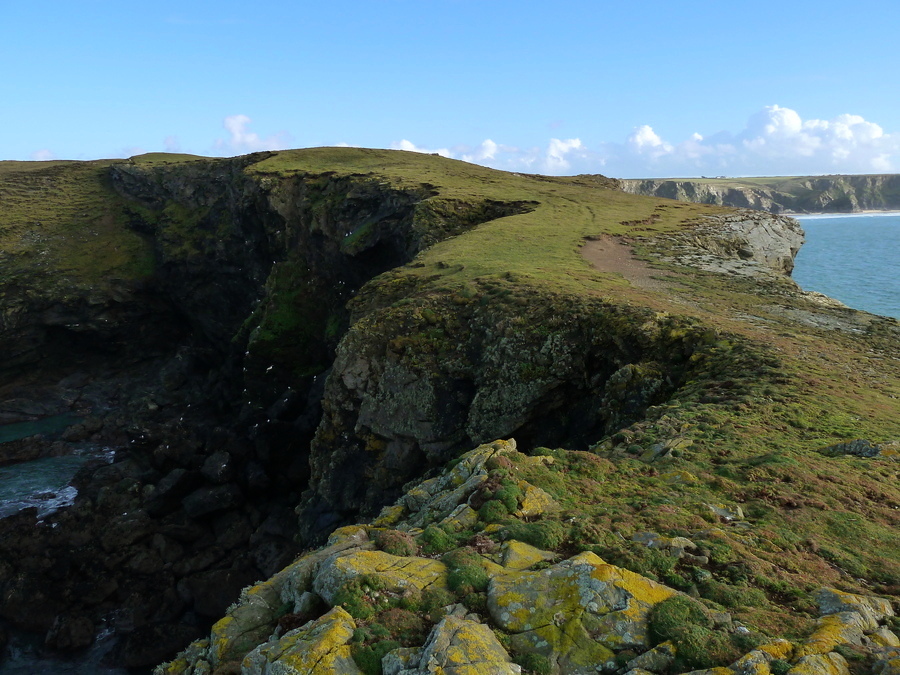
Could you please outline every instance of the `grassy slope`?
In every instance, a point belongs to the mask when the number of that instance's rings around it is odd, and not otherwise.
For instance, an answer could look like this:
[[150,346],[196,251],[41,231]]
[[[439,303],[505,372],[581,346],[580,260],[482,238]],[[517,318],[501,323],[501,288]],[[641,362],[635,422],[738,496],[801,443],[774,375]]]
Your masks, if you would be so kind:
[[[741,504],[747,514],[748,530],[727,528],[709,566],[717,586],[699,590],[742,616],[776,633],[802,632],[811,590],[823,583],[898,596],[900,580],[896,535],[900,502],[898,464],[884,459],[825,458],[814,450],[841,440],[863,437],[877,442],[900,437],[897,399],[900,393],[896,322],[875,320],[846,310],[821,310],[792,291],[789,284],[741,280],[670,266],[665,292],[636,288],[617,275],[592,269],[578,253],[585,237],[603,234],[628,235],[644,258],[655,265],[666,247],[663,237],[720,208],[629,195],[605,189],[588,178],[544,178],[511,174],[426,155],[399,152],[329,148],[275,153],[246,170],[261,177],[302,173],[354,175],[407,187],[433,186],[438,201],[485,199],[538,202],[531,212],[489,222],[426,250],[413,264],[385,275],[375,285],[399,284],[421,295],[482,294],[486,283],[506,283],[508,298],[535,299],[561,308],[599,299],[692,318],[715,329],[719,337],[710,359],[721,353],[723,363],[746,363],[746,369],[717,373],[714,363],[707,380],[692,383],[644,421],[599,444],[597,450],[612,459],[616,470],[600,477],[578,465],[578,455],[564,455],[558,470],[542,479],[584,528],[570,532],[566,547],[595,547],[606,556],[688,588],[695,586],[697,571],[648,557],[626,541],[641,529],[692,536],[716,523],[705,503]],[[0,245],[6,270],[31,270],[50,258],[64,274],[91,281],[112,274],[138,274],[147,267],[142,241],[124,227],[113,198],[102,182],[103,163],[41,165],[0,165]],[[652,465],[638,458],[656,443],[679,443],[679,452]],[[791,317],[820,316],[849,324],[852,332],[812,327]],[[181,162],[192,158],[159,155],[135,159],[141,162]],[[682,482],[670,476],[678,470],[691,475]]]
[[[645,528],[668,534],[691,534],[714,521],[704,504],[717,501],[742,505],[752,527],[744,534],[730,527],[712,563],[715,585],[703,591],[743,617],[776,633],[792,635],[805,632],[804,616],[813,616],[810,593],[824,582],[863,592],[899,593],[900,566],[896,536],[900,503],[898,463],[885,459],[825,458],[815,450],[842,440],[865,437],[877,442],[899,438],[900,366],[896,323],[842,310],[823,310],[800,296],[786,283],[736,279],[671,266],[665,293],[636,288],[617,275],[591,269],[577,251],[584,237],[603,233],[629,236],[648,262],[658,262],[666,233],[677,231],[702,215],[722,211],[714,207],[632,196],[596,187],[586,179],[524,177],[414,153],[318,150],[279,154],[251,168],[262,173],[320,172],[355,173],[406,185],[436,185],[440,198],[476,195],[499,200],[536,200],[540,204],[529,213],[493,221],[430,248],[410,266],[384,277],[383,284],[415,280],[420,293],[440,294],[465,289],[477,294],[485,280],[506,280],[513,296],[546,298],[580,296],[649,307],[659,313],[690,316],[719,331],[723,354],[743,350],[755,353],[745,371],[719,373],[718,379],[692,383],[648,419],[597,447],[617,464],[617,473],[599,482],[572,469],[551,478],[550,485],[580,522],[589,523],[586,533],[570,535],[569,546],[600,545],[600,552],[647,571],[653,567],[632,546],[616,543]],[[635,460],[655,442],[681,442],[686,449],[650,466]],[[851,332],[810,326],[791,317],[835,316],[847,322]],[[694,586],[690,568],[664,571],[672,583]],[[672,483],[671,472],[684,470],[697,479]]]
[[112,161],[80,162],[0,162],[0,260],[2,279],[6,281],[21,278],[31,279],[31,283],[42,283],[40,276],[46,272],[77,285],[92,285],[111,278],[132,279],[141,278],[152,271],[152,252],[147,242],[126,227],[120,201],[106,184],[105,171]]

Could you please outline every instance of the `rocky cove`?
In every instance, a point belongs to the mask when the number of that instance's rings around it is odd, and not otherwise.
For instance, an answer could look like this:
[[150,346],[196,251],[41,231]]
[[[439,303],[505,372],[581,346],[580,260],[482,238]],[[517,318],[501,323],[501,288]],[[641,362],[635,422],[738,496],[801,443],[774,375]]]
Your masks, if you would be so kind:
[[[109,662],[139,670],[164,662],[198,638],[165,672],[240,672],[306,672],[307,647],[323,672],[357,672],[369,654],[404,649],[383,672],[427,672],[423,652],[445,659],[449,644],[489,645],[492,673],[516,656],[528,671],[582,672],[613,661],[612,672],[666,642],[647,633],[650,609],[668,598],[692,597],[712,638],[728,643],[715,658],[639,666],[662,674],[737,659],[739,627],[778,640],[797,605],[807,634],[753,659],[795,667],[834,667],[844,638],[870,666],[890,659],[873,648],[875,631],[890,632],[891,608],[867,597],[896,597],[894,452],[897,324],[804,294],[788,278],[803,232],[787,218],[627,196],[602,176],[561,179],[510,175],[436,158],[378,151],[321,149],[217,160],[150,155],[122,162],[59,164],[2,174],[3,236],[0,420],[13,424],[70,412],[83,418],[56,438],[29,437],[0,445],[3,463],[71,455],[86,444],[115,449],[115,462],[87,462],[76,475],[74,505],[41,517],[31,509],[0,519],[0,615],[7,629],[40,634],[49,649],[78,653],[106,629],[119,637]],[[536,566],[556,576],[609,574],[610,608],[630,595],[642,598],[633,639],[602,637],[599,624],[619,620],[594,610],[561,632],[588,650],[563,648],[563,636],[519,637],[547,619],[504,619],[503,583],[523,591],[533,582],[499,573]],[[578,247],[599,235],[619,237],[667,280],[663,293],[586,264]],[[866,627],[817,651],[795,646],[814,636],[820,585],[854,597],[843,611],[866,613]],[[853,477],[854,504],[818,482],[826,446],[873,435],[873,452],[840,469]],[[847,553],[851,537],[833,522],[824,541],[806,545],[822,508],[852,514],[869,524],[870,549]],[[867,382],[853,370],[850,404],[836,407],[821,362],[880,366]],[[569,606],[547,620],[565,627],[585,610]],[[410,586],[445,594],[400,602]],[[122,262],[98,275],[97,251]],[[805,341],[825,335],[829,346],[810,356]],[[478,577],[477,583],[449,583],[456,570]],[[41,200],[40,223],[30,216],[31,200]],[[531,562],[507,563],[511,550]]]

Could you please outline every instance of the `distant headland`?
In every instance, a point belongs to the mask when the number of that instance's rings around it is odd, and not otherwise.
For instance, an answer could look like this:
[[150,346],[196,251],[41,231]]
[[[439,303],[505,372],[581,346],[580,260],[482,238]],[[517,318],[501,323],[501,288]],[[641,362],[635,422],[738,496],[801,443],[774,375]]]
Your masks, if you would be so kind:
[[629,193],[725,206],[754,209],[783,214],[834,213],[855,213],[867,211],[900,210],[900,174],[871,174],[867,175],[835,175],[821,176],[733,178],[729,177],[673,179],[624,179],[620,181],[622,189]]

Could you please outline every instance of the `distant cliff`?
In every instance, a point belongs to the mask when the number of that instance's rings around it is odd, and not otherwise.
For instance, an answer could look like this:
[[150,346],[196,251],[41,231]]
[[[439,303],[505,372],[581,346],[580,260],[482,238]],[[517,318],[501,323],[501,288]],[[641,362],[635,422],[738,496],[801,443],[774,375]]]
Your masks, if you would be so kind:
[[628,193],[667,198],[693,202],[763,210],[775,213],[813,213],[834,212],[849,213],[870,210],[900,210],[900,174],[881,174],[877,175],[848,175],[793,177],[672,179],[621,179],[622,189]]

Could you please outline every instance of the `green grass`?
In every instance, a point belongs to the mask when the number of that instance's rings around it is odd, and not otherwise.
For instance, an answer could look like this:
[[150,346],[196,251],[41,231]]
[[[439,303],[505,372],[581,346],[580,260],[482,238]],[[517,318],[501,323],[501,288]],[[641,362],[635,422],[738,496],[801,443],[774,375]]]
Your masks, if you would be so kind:
[[[458,340],[474,318],[489,310],[499,331],[529,346],[588,337],[608,346],[640,344],[646,359],[633,368],[636,378],[672,381],[648,409],[594,444],[593,454],[556,451],[553,466],[521,474],[561,502],[562,514],[520,526],[519,538],[562,551],[588,550],[697,594],[781,635],[811,616],[810,592],[821,584],[897,596],[900,580],[895,534],[900,524],[900,468],[895,461],[824,457],[816,450],[847,439],[864,438],[877,442],[900,438],[900,326],[890,320],[816,307],[784,281],[736,278],[684,268],[669,258],[674,250],[671,237],[721,208],[624,194],[595,177],[553,178],[513,174],[427,155],[396,151],[322,148],[258,154],[244,172],[273,191],[289,180],[343,178],[417,195],[421,227],[440,240],[408,265],[382,274],[360,290],[349,309],[373,334],[383,334],[392,351],[429,375],[463,357]],[[153,271],[149,244],[128,228],[123,203],[104,181],[109,162],[0,163],[0,248],[5,279],[46,272],[92,284],[111,277],[138,278]],[[268,356],[297,360],[298,373],[324,364],[296,356],[299,343],[339,337],[343,308],[323,307],[317,315],[297,287],[302,277],[286,263],[269,280],[275,292],[248,324]],[[655,289],[638,287],[612,272],[593,269],[579,253],[585,238],[606,234],[626,237],[642,260],[669,273]],[[690,565],[646,554],[630,537],[648,529],[667,536],[691,536],[708,554],[710,579]],[[173,255],[193,255],[204,249],[195,225],[202,214],[180,212],[171,205],[162,235],[170,237]],[[459,538],[431,525],[417,541],[431,555],[459,547]],[[711,514],[708,503],[739,504],[746,514],[747,529],[734,528]],[[515,375],[525,383],[541,383],[553,365],[535,360],[521,363]],[[149,154],[131,161],[150,168],[201,161],[194,157]],[[483,517],[502,522],[516,495],[500,492]],[[801,178],[746,178],[743,184],[795,189]],[[846,323],[847,330],[817,327],[798,320],[808,314]],[[372,232],[362,227],[347,239],[349,248],[361,245]],[[481,222],[498,205],[511,205],[508,215]],[[657,448],[672,449],[660,459],[652,459]]]
[[154,271],[151,244],[128,227],[122,201],[112,190],[105,175],[110,161],[89,162],[0,162],[0,259],[3,280],[34,279],[45,275],[44,281],[58,281],[61,277],[77,284],[95,284],[118,278],[127,280],[144,278]]

